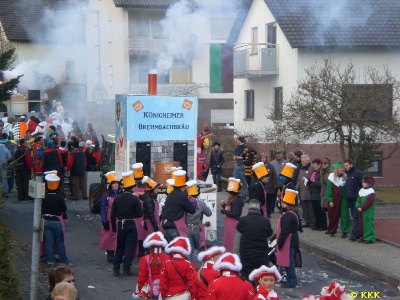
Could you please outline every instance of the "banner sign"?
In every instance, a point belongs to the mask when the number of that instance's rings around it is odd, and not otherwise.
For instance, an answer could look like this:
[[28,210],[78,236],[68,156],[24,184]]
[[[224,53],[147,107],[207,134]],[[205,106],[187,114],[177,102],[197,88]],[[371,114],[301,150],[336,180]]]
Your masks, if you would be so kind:
[[126,137],[128,141],[155,141],[178,140],[195,140],[197,132],[197,113],[198,105],[196,97],[178,97],[164,96],[132,95],[127,95],[126,103],[127,125]]

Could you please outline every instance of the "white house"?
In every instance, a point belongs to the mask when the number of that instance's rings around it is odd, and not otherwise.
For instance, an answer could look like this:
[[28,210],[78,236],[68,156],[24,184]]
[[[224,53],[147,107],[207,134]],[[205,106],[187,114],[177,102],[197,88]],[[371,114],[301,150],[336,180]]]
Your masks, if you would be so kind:
[[[274,106],[276,116],[282,113],[282,101],[287,101],[296,87],[297,80],[306,74],[304,70],[324,58],[330,57],[344,66],[350,61],[354,64],[361,78],[366,66],[381,67],[387,64],[396,76],[400,73],[400,2],[387,0],[381,1],[341,0],[337,1],[323,0],[248,0],[249,8],[245,17],[238,21],[240,30],[237,36],[234,57],[234,104],[235,128],[241,131],[259,132],[270,121],[266,119],[267,106]],[[382,178],[381,184],[400,184],[399,180],[389,177],[394,168],[398,168],[398,150],[393,159],[377,163],[374,174]],[[338,150],[327,145],[315,145],[312,140],[302,147],[314,157],[329,156],[333,159],[339,158]]]

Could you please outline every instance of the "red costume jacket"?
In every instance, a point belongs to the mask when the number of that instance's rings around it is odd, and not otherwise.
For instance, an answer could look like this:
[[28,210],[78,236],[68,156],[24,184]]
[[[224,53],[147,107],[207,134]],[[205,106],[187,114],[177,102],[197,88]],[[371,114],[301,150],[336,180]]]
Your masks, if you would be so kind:
[[254,291],[253,287],[251,283],[239,277],[238,273],[228,271],[224,271],[220,277],[212,282],[209,286],[208,291],[208,300],[230,300],[234,299],[249,300],[254,300]]
[[191,299],[195,299],[196,291],[196,286],[195,282],[197,274],[191,263],[183,256],[175,254],[169,260],[165,261],[162,267],[161,273],[160,284],[160,291],[163,300],[167,297],[183,294],[184,292],[189,291],[191,295]]
[[279,297],[277,293],[273,290],[270,292],[266,291],[261,285],[258,285],[257,289],[257,293],[255,298],[254,300],[260,299],[267,300],[279,300]]
[[[148,269],[149,270],[147,261],[147,257],[150,264],[153,255],[154,266],[150,265],[150,268],[152,280],[153,281],[160,278],[162,266],[165,261],[169,260],[170,256],[164,253],[156,253],[152,254],[149,254],[140,258],[139,267],[138,279],[137,283],[138,287],[137,288],[140,295],[145,298],[149,298],[149,294],[141,291],[145,284],[151,285]],[[157,266],[158,259],[161,261],[161,265]]]
[[[198,276],[196,276],[197,299],[202,300],[206,300],[208,293],[207,295],[208,286],[220,275],[219,271],[213,269],[213,263],[209,262],[208,262],[203,266],[202,266],[198,273]],[[200,274],[200,270],[204,279],[201,279]],[[206,286],[205,280],[208,284]]]

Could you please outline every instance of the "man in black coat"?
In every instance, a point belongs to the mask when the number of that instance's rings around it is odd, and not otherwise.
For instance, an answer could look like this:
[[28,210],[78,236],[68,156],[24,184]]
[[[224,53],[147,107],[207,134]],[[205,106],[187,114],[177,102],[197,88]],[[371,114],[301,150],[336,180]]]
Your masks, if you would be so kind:
[[222,166],[224,163],[224,154],[222,150],[220,148],[220,143],[218,142],[214,142],[213,145],[213,150],[210,156],[209,166],[211,170],[213,176],[213,180],[214,184],[217,184],[218,190],[216,191],[221,192],[222,190],[222,181],[221,177],[222,173]]
[[269,219],[262,216],[260,212],[260,204],[258,200],[254,199],[250,199],[249,204],[248,216],[241,217],[236,227],[237,230],[242,234],[240,240],[240,257],[243,267],[240,273],[246,278],[255,269],[263,265],[269,266],[268,247],[267,238],[273,234],[270,221]]
[[265,186],[266,184],[269,180],[269,174],[264,163],[262,162],[258,162],[260,163],[255,164],[252,169],[253,171],[253,175],[255,178],[249,190],[250,199],[255,199],[259,201],[261,209],[260,211],[261,215],[264,215],[264,217],[268,217],[267,214],[267,208],[266,199],[267,195]]

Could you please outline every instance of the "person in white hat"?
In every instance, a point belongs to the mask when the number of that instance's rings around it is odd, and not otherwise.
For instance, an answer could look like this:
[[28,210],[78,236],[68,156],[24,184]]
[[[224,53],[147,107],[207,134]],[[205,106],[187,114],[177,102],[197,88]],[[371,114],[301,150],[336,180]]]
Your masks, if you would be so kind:
[[[132,165],[133,176],[136,184],[133,190],[134,194],[141,199],[141,198],[146,191],[146,186],[142,181],[142,180],[144,176],[143,167],[143,163],[139,162],[136,163]],[[145,250],[143,246],[143,240],[146,238],[147,234],[146,230],[144,228],[144,215],[143,217],[137,218],[135,220],[137,232],[137,243],[138,251],[135,257],[140,257],[144,255]],[[141,200],[142,205],[143,207],[143,203]]]
[[252,168],[252,175],[253,179],[249,191],[249,199],[257,199],[260,203],[261,214],[265,217],[268,218],[266,200],[267,195],[265,186],[269,179],[269,174],[267,168],[263,162],[259,162],[254,164]]
[[198,256],[198,260],[203,264],[200,268],[197,273],[196,283],[197,289],[197,300],[206,300],[208,295],[207,294],[208,287],[213,281],[219,277],[220,273],[218,270],[213,269],[214,264],[222,254],[224,254],[226,251],[225,247],[221,246],[213,246],[206,250],[199,253]]
[[44,221],[44,232],[45,254],[47,261],[47,265],[52,268],[55,264],[54,247],[56,243],[59,257],[61,263],[67,265],[72,266],[69,261],[66,254],[64,242],[65,236],[65,226],[68,222],[67,213],[67,208],[63,196],[57,192],[59,185],[60,178],[52,173],[45,176],[46,186],[46,193],[42,203],[42,217]]
[[185,195],[186,183],[186,172],[182,170],[178,170],[172,174],[174,181],[174,189],[167,197],[163,209],[161,217],[162,221],[162,226],[164,230],[165,237],[167,241],[171,241],[175,238],[179,236],[186,237],[188,236],[188,230],[186,222],[186,213],[194,214],[196,210],[194,206],[190,203],[186,194]]
[[118,177],[116,171],[111,171],[105,174],[108,185],[107,191],[104,194],[101,199],[100,212],[101,210],[101,220],[102,224],[100,242],[99,248],[106,251],[107,259],[108,262],[113,262],[114,256],[114,252],[116,245],[116,234],[110,230],[111,216],[111,210],[113,203],[117,196],[123,193],[121,186],[121,182]]
[[161,299],[170,300],[174,299],[177,300],[187,300],[196,298],[196,287],[195,283],[196,277],[196,271],[187,259],[187,258],[191,251],[191,247],[188,238],[184,237],[176,237],[166,246],[165,251],[166,253],[171,255],[169,260],[165,261],[162,267],[160,281],[160,289]]
[[261,267],[252,271],[249,276],[249,281],[254,281],[259,284],[257,287],[257,293],[255,299],[260,299],[279,300],[279,296],[274,290],[275,283],[280,281],[282,277],[278,270],[276,266],[269,267],[262,265]]
[[169,255],[165,254],[164,249],[167,245],[167,241],[165,239],[163,234],[159,231],[149,234],[143,243],[144,247],[149,249],[149,254],[146,255],[140,258],[137,285],[132,297],[136,299],[140,297],[147,299],[158,299],[159,293],[159,286],[162,266],[165,261],[169,260]]
[[135,220],[137,218],[141,218],[143,214],[142,206],[139,198],[132,193],[135,185],[135,182],[132,171],[122,173],[124,193],[117,196],[112,205],[111,218],[112,231],[117,233],[117,245],[114,258],[114,276],[120,276],[120,264],[123,263],[123,272],[122,276],[126,277],[134,275],[131,271],[131,266],[137,242],[137,232]]
[[226,254],[221,255],[213,267],[216,271],[217,269],[220,273],[220,277],[215,280],[208,286],[207,297],[208,300],[236,299],[247,300],[254,300],[254,289],[251,283],[243,279],[239,274],[242,268],[242,264],[238,255],[228,252],[224,253]]

